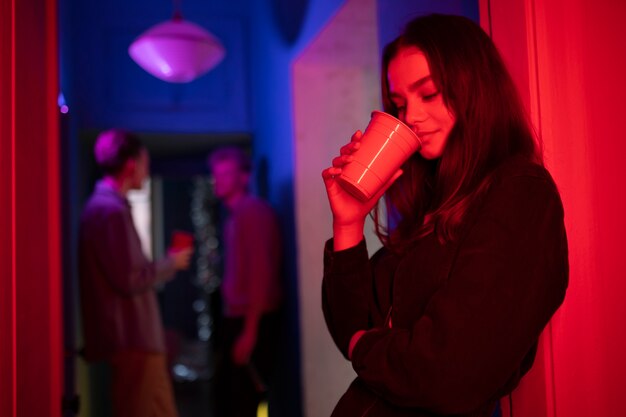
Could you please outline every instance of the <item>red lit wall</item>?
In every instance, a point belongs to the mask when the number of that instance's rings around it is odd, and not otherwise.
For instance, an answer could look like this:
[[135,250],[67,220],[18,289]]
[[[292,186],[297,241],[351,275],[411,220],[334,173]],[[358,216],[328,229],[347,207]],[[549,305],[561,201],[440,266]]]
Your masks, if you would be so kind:
[[12,120],[11,116],[12,100],[12,67],[11,63],[12,43],[12,16],[13,6],[12,1],[1,1],[0,6],[0,155],[0,416],[14,417],[14,398],[13,389],[15,378],[13,330],[14,309],[13,294],[14,278],[12,256],[13,252],[12,225],[12,161]]
[[626,386],[626,302],[626,256],[623,242],[626,235],[626,135],[622,126],[626,109],[626,59],[623,28],[626,23],[626,2],[606,0],[486,0],[481,2],[481,25],[492,30],[492,35],[513,70],[545,145],[546,162],[560,188],[565,208],[570,251],[570,284],[565,302],[544,336],[546,352],[538,357],[538,367],[513,396],[515,417],[536,416],[577,417],[623,415],[623,391]]
[[58,93],[56,0],[12,0],[0,2],[0,158],[0,413],[2,417],[29,416],[57,416],[61,414],[62,360],[61,331],[61,279],[60,272],[58,114],[56,99]]

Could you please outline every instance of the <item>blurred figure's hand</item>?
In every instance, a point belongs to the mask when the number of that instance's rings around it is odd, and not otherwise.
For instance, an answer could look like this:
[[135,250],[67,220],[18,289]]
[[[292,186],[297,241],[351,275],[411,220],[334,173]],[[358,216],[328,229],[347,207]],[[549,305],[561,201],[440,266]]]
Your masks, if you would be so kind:
[[175,268],[178,270],[185,270],[189,269],[191,257],[194,251],[193,246],[189,248],[179,249],[169,249],[168,254],[174,261]]
[[231,356],[233,361],[236,365],[243,366],[249,362],[256,343],[256,337],[257,339],[256,331],[248,331],[244,330],[239,336],[235,342],[231,352]]

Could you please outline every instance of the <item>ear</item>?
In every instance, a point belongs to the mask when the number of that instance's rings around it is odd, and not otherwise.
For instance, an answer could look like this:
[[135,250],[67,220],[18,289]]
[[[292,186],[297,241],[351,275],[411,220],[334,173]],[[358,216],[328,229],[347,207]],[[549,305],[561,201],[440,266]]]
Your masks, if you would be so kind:
[[129,178],[127,177],[133,176],[136,168],[136,160],[132,158],[129,158],[124,164],[121,173],[124,178]]

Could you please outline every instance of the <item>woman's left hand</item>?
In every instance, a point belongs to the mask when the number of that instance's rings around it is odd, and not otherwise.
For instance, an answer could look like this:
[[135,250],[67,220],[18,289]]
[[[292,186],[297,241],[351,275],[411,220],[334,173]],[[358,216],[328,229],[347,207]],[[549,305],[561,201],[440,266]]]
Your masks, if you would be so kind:
[[390,180],[369,200],[363,201],[356,198],[348,192],[336,181],[336,177],[341,174],[343,166],[352,161],[354,152],[360,147],[362,135],[361,131],[356,131],[353,135],[350,142],[340,149],[340,155],[332,160],[332,166],[323,170],[322,175],[326,189],[333,217],[334,245],[335,250],[341,250],[356,245],[362,238],[365,219],[391,184],[401,175],[402,171],[398,170]]

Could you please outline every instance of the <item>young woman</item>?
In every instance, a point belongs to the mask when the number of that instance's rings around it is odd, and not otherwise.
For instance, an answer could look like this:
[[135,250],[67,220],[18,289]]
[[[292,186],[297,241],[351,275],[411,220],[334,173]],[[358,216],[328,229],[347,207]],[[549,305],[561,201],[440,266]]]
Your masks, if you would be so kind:
[[[490,38],[472,21],[461,16],[431,15],[411,20],[400,37],[386,47],[383,58],[382,83],[384,110],[402,120],[422,139],[422,145],[378,195],[365,203],[352,197],[334,180],[360,144],[361,133],[357,131],[323,174],[333,216],[333,239],[326,244],[323,286],[323,309],[330,334],[358,375],[337,405],[332,416],[491,416],[499,399],[512,391],[532,365],[540,333],[564,299],[568,278],[568,255],[561,200],[553,180],[544,167],[540,149],[511,78]],[[374,216],[384,247],[369,259],[363,237],[364,220],[385,191],[390,228],[384,228]]]

